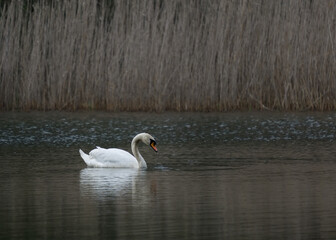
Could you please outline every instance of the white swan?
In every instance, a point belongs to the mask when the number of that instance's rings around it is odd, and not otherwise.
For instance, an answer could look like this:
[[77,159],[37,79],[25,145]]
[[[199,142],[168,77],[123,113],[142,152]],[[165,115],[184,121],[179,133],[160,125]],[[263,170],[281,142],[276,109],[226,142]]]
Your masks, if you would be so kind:
[[144,159],[141,155],[138,149],[138,145],[140,141],[141,141],[147,145],[151,146],[155,152],[157,152],[156,143],[155,139],[151,135],[147,133],[140,133],[133,138],[131,145],[133,156],[128,152],[121,149],[113,148],[106,149],[104,148],[98,147],[90,152],[89,155],[84,153],[80,148],[79,152],[88,167],[100,167],[121,168],[147,168],[147,165]]

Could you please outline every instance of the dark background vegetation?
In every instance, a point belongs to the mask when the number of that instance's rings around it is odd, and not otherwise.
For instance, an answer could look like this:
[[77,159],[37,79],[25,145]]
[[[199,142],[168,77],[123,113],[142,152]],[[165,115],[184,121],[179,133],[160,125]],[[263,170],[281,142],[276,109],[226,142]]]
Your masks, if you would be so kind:
[[242,1],[222,0],[186,0],[182,1],[128,0],[18,1],[0,0],[0,110],[61,110],[98,109],[118,111],[220,111],[258,109],[277,110],[336,110],[336,104],[336,48],[336,2],[332,0],[291,1],[267,0]]

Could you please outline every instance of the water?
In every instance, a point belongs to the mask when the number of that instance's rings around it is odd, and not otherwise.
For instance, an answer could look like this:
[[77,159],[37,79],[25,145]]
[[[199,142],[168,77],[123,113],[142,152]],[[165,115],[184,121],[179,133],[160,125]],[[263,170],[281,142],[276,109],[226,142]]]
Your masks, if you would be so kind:
[[[98,112],[80,113],[33,113],[0,113],[0,120],[0,220],[0,239],[76,239],[289,239],[334,239],[336,235],[336,160],[336,113],[234,113],[212,114],[173,113],[157,114],[122,114]],[[86,168],[78,153],[79,147],[87,152],[96,146],[107,147],[118,147],[130,151],[130,141],[135,134],[144,131],[149,132],[157,139],[159,154],[144,145],[140,149],[149,167],[147,171],[135,171],[131,169],[96,169]]]

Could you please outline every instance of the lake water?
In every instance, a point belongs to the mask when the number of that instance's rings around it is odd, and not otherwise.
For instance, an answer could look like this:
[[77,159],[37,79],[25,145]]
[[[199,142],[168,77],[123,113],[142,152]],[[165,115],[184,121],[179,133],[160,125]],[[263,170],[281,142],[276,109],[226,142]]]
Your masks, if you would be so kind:
[[[0,113],[0,239],[196,239],[336,239],[336,113],[203,113],[174,113],[154,114],[136,113],[124,114],[98,112],[64,113],[55,112],[45,113]],[[96,146],[122,148],[129,151],[132,137],[139,132],[149,132],[157,139],[158,154],[146,146],[139,148],[148,165],[146,172],[128,169],[103,169],[87,168],[77,152],[80,147],[87,153]]]

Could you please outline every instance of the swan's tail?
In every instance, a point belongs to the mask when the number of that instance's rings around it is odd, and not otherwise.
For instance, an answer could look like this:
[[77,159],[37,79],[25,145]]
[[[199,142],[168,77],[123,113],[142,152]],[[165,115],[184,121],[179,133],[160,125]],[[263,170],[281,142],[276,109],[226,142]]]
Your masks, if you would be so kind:
[[82,158],[88,166],[89,164],[90,166],[90,159],[89,155],[85,154],[80,148],[79,151],[79,152]]

